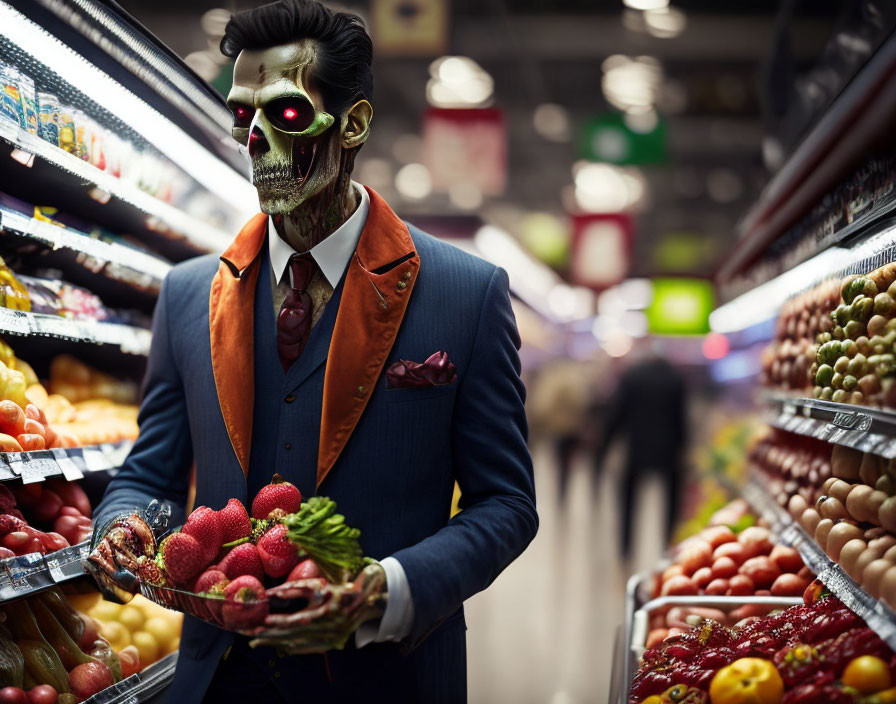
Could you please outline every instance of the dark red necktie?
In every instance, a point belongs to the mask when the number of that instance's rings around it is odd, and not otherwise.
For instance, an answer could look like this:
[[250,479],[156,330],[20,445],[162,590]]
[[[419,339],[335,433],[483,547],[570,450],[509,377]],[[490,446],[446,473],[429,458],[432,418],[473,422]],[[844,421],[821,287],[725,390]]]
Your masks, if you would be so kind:
[[292,255],[288,264],[292,275],[291,289],[286,297],[279,312],[277,323],[277,343],[278,353],[285,373],[290,367],[300,356],[305,346],[311,329],[313,313],[313,303],[306,290],[314,272],[315,263],[309,253]]

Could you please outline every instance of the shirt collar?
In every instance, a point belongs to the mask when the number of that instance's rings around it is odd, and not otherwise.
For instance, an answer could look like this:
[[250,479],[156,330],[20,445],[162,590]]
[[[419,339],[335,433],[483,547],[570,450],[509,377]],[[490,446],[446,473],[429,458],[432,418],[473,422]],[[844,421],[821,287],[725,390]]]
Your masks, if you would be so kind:
[[[334,232],[310,250],[310,254],[331,286],[336,288],[354,252],[368,216],[370,205],[369,195],[364,187],[352,180],[352,184],[360,198],[359,205],[349,218]],[[271,263],[277,282],[281,281],[287,268],[290,257],[297,252],[278,235],[272,220],[269,216],[268,233],[268,244]]]

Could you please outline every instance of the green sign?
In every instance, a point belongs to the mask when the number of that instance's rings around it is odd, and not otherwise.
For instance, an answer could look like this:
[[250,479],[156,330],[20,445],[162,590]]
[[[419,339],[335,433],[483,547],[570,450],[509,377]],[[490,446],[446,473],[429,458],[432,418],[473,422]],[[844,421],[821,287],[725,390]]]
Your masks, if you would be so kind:
[[648,329],[651,334],[668,335],[700,335],[709,332],[709,315],[714,305],[714,289],[711,282],[703,279],[659,278],[652,280],[653,290],[653,300],[645,311],[648,322]]
[[654,114],[647,118],[635,116],[629,117],[616,113],[608,113],[591,119],[584,124],[580,137],[580,154],[587,160],[611,163],[623,165],[657,164],[666,163],[666,122]]

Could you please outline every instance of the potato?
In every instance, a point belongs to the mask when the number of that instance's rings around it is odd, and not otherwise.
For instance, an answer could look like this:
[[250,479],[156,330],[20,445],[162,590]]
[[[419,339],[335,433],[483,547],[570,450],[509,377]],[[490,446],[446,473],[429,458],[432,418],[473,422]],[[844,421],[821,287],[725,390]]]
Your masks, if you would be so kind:
[[755,590],[755,586],[751,579],[747,576],[742,574],[737,574],[729,580],[729,587],[726,593],[729,596],[745,596],[752,595]]
[[711,526],[701,531],[699,537],[706,541],[714,551],[720,545],[737,541],[737,535],[727,526]]
[[894,566],[892,562],[880,558],[871,562],[864,570],[862,574],[861,585],[868,594],[875,598],[880,598],[880,589],[882,580],[885,573]]
[[847,518],[848,514],[846,508],[841,500],[832,496],[821,496],[816,504],[816,508],[823,519],[826,518],[835,521],[842,519]]
[[772,550],[769,556],[782,573],[797,573],[804,565],[803,560],[799,552],[794,548],[782,545],[776,545]]
[[799,520],[800,517],[805,509],[808,508],[808,503],[800,494],[795,494],[789,498],[787,507],[789,513],[795,520]]
[[733,543],[727,543],[719,546],[713,553],[713,562],[722,557],[729,557],[738,565],[742,564],[747,558],[746,550],[744,546],[738,542]]
[[892,608],[896,603],[896,567],[890,567],[884,574],[880,582],[880,598]]
[[676,561],[682,566],[684,574],[688,576],[694,573],[699,568],[712,565],[712,549],[708,543],[702,540],[694,542],[678,554]]
[[672,564],[663,571],[661,577],[661,581],[664,582],[671,578],[675,576],[680,576],[684,574],[684,570],[681,564]]
[[884,472],[884,466],[879,457],[870,453],[865,453],[860,466],[859,474],[861,481],[873,487]]
[[825,551],[832,560],[837,561],[839,560],[841,550],[846,543],[854,539],[861,539],[863,535],[862,529],[855,525],[845,520],[834,525],[828,534]]
[[772,584],[770,589],[772,596],[801,596],[810,583],[807,579],[800,577],[795,574],[780,574]]
[[738,573],[738,566],[732,558],[723,556],[714,561],[711,570],[713,578],[722,578],[729,579]]
[[749,559],[740,567],[739,574],[749,577],[755,587],[761,589],[770,587],[781,573],[781,571],[773,561],[768,556],[758,556]]
[[893,562],[896,564],[896,546],[895,546],[886,550],[886,551],[882,556],[883,558]]
[[856,568],[857,561],[861,554],[868,549],[868,543],[862,539],[854,539],[847,542],[840,551],[839,560],[841,566],[846,573],[854,579],[858,579],[861,573]]
[[[853,485],[846,498],[845,506],[846,510],[851,517],[860,522],[868,522],[872,516],[869,516],[868,510],[869,499],[874,490],[872,487],[864,484]],[[872,517],[876,518],[876,510]]]
[[821,517],[815,509],[809,506],[803,513],[800,522],[803,527],[810,536],[814,536],[818,525],[821,521]]
[[769,529],[758,526],[751,526],[742,531],[738,537],[738,542],[745,547],[745,553],[748,558],[769,554],[774,546]]
[[881,505],[878,511],[878,521],[883,527],[892,532],[896,532],[896,497],[888,497]]
[[706,587],[704,591],[705,595],[718,596],[725,596],[730,586],[728,579],[713,579]]
[[857,576],[853,578],[861,584],[865,569],[873,562],[883,557],[885,552],[879,549],[875,549],[869,546],[866,550],[861,553],[856,559],[854,570]]
[[833,445],[831,460],[832,476],[850,481],[855,481],[859,479],[859,470],[862,459],[862,452],[840,445]]
[[815,530],[814,536],[816,541],[823,550],[826,550],[827,539],[830,532],[834,525],[832,520],[823,518],[819,522]]
[[713,580],[713,573],[711,567],[702,567],[695,571],[691,578],[698,589],[703,589]]
[[661,591],[661,596],[690,596],[697,595],[698,591],[696,586],[691,579],[682,575],[672,577],[664,582]]
[[821,488],[821,494],[825,495],[829,495],[831,487],[839,480],[835,477],[831,477],[826,479]]
[[827,495],[836,499],[844,503],[854,485],[843,480],[835,478],[831,483],[827,491]]

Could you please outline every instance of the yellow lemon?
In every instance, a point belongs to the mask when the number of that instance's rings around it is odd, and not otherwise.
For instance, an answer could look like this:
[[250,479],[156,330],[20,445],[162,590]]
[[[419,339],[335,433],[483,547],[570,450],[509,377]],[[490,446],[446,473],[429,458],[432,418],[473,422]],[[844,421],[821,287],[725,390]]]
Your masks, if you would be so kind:
[[117,619],[128,631],[133,632],[141,629],[146,621],[144,614],[139,608],[130,605],[126,605],[120,611]]
[[132,634],[132,643],[137,648],[140,658],[140,662],[143,667],[157,660],[159,656],[159,646],[154,636],[145,631],[141,630]]
[[100,623],[100,634],[108,640],[114,650],[119,650],[131,644],[131,635],[124,625],[116,621],[105,621]]
[[173,622],[161,616],[155,616],[148,619],[144,625],[144,630],[155,638],[161,650],[167,652],[172,642],[179,636],[180,628]]
[[122,608],[121,605],[100,599],[93,607],[88,614],[101,621],[115,621],[117,618]]

